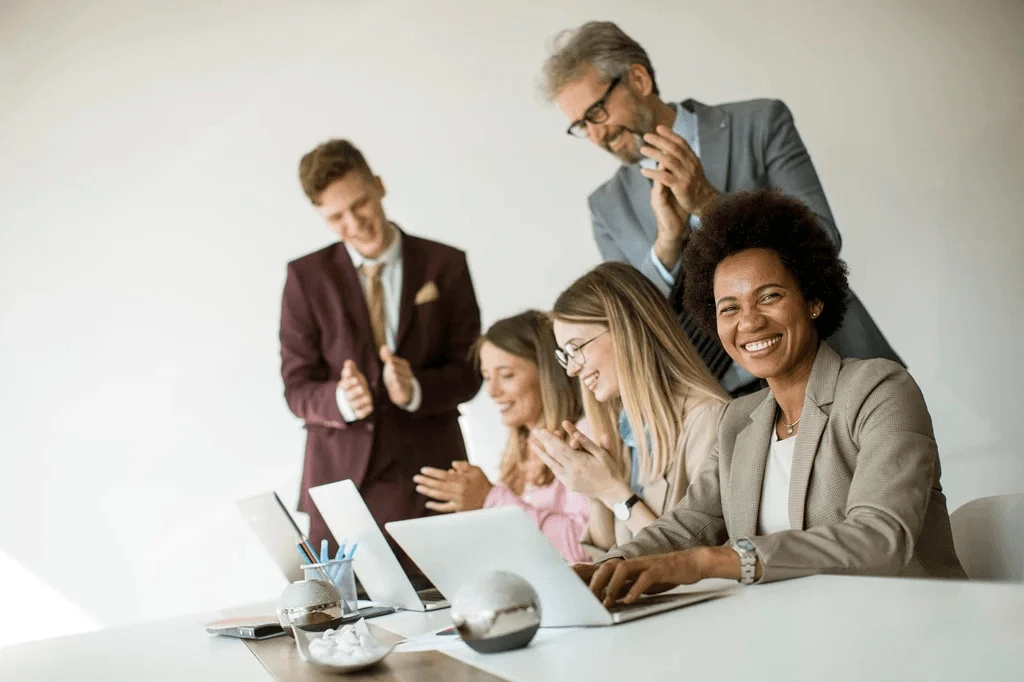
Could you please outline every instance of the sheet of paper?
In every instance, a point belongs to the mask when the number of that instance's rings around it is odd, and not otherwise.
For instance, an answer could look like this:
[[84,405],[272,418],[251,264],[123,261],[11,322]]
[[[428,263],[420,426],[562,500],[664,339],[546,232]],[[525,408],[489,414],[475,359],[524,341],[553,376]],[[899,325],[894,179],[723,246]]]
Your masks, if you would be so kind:
[[[404,640],[395,646],[394,652],[441,651],[467,647],[457,634],[441,635],[432,632],[422,635]],[[585,628],[540,628],[528,646],[537,646],[570,633],[578,631]]]

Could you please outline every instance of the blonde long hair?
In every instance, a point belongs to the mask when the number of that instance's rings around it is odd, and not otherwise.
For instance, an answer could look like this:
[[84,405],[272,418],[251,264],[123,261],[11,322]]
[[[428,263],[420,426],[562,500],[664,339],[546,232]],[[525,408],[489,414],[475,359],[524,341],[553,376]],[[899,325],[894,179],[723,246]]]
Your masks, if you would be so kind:
[[[563,420],[577,422],[583,414],[579,383],[570,379],[557,363],[555,356],[556,344],[549,316],[536,310],[528,310],[514,316],[496,321],[477,341],[471,351],[478,368],[480,363],[480,351],[484,343],[489,343],[506,352],[535,364],[538,369],[544,427],[551,431],[561,427]],[[528,455],[527,439],[529,435],[527,426],[509,428],[505,451],[499,464],[500,482],[517,494],[521,494],[525,484],[523,467]],[[554,479],[553,473],[545,466],[540,485],[550,484]]]
[[686,403],[689,399],[724,401],[727,396],[713,377],[680,327],[663,296],[639,271],[623,263],[607,261],[578,279],[557,298],[552,311],[553,319],[569,323],[602,325],[607,327],[613,340],[615,364],[621,397],[605,404],[598,403],[590,391],[583,391],[585,412],[596,440],[604,440],[627,466],[617,428],[619,411],[623,408],[636,436],[642,480],[664,476],[682,438]]

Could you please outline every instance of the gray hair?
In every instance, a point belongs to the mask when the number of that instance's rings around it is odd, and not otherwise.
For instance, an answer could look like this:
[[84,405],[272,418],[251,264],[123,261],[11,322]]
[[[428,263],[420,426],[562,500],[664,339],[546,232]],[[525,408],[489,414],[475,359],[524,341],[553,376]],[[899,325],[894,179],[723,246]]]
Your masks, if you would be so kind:
[[644,48],[626,34],[613,22],[592,21],[584,24],[577,29],[567,29],[557,34],[552,41],[551,53],[544,65],[544,95],[551,101],[565,85],[581,77],[589,67],[594,67],[605,81],[624,76],[635,63],[643,66],[651,76],[654,94],[659,94],[656,82],[654,69]]

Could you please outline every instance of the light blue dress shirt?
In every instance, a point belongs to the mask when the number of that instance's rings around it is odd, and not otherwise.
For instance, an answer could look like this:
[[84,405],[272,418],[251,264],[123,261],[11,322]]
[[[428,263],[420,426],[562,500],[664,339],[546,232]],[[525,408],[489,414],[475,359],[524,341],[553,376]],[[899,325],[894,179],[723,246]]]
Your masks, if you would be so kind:
[[[700,144],[698,122],[695,112],[688,111],[676,103],[672,103],[676,111],[676,116],[672,130],[687,142],[699,160],[700,158]],[[720,383],[728,391],[732,391],[753,381],[755,377],[733,361],[725,372]],[[659,259],[652,244],[651,253],[651,259],[657,271],[665,283],[673,287],[680,274],[682,266],[682,257],[678,260],[670,271]],[[652,169],[657,168],[657,161],[646,156],[640,163],[641,167]],[[692,214],[688,217],[691,229],[699,229],[701,225],[699,217]]]
[[[696,114],[682,108],[679,104],[672,104],[676,111],[676,115],[672,130],[676,134],[684,139],[698,158],[700,158],[699,134]],[[651,253],[651,258],[662,279],[669,285],[673,286],[681,270],[682,262],[681,256],[670,271],[658,258],[652,244]],[[640,163],[641,167],[653,170],[657,168],[659,162],[649,157],[644,157]],[[692,229],[700,229],[700,220],[697,215],[689,214],[689,224]]]
[[[630,488],[633,494],[642,495],[644,488],[639,479],[640,475],[640,469],[639,454],[637,450],[637,445],[631,425],[628,420],[625,410],[623,409],[620,413],[618,423],[619,435],[624,444],[629,450],[631,459],[630,482]],[[650,441],[648,437],[648,447],[650,447]]]

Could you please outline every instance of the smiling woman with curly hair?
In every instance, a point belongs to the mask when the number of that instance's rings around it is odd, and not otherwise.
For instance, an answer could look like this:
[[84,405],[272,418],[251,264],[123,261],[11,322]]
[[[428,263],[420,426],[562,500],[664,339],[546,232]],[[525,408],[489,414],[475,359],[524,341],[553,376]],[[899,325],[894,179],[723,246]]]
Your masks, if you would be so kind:
[[842,323],[849,291],[846,266],[832,241],[823,237],[815,215],[802,203],[773,191],[744,194],[733,200],[723,202],[713,214],[704,220],[704,229],[692,239],[686,252],[684,268],[687,275],[684,297],[685,306],[710,334],[717,334],[717,314],[714,295],[714,276],[717,266],[728,257],[745,250],[760,248],[774,251],[781,263],[793,276],[806,300],[818,300],[824,305],[813,323],[820,339],[827,339]]
[[843,359],[823,341],[842,323],[848,293],[847,268],[807,207],[795,199],[768,190],[728,195],[704,217],[685,252],[685,300],[690,313],[718,336],[731,359],[768,384],[766,389],[728,403],[717,426],[718,446],[679,505],[637,534],[633,541],[610,552],[599,566],[581,565],[576,569],[601,599],[634,601],[643,592],[712,577],[764,582],[817,573],[965,578],[953,546],[930,415],[918,386],[905,368],[889,360]]

